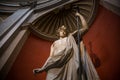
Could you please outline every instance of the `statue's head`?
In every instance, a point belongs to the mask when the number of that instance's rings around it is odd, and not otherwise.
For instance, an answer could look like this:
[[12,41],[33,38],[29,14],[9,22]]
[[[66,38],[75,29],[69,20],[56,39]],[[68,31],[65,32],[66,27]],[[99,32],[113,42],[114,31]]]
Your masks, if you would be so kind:
[[61,37],[66,37],[67,35],[67,31],[65,26],[63,24],[62,26],[58,28],[57,33],[58,36]]

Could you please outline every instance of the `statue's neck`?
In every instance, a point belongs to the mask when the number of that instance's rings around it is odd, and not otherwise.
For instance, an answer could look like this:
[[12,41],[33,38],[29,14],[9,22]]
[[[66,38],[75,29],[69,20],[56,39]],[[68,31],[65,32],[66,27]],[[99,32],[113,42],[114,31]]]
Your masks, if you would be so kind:
[[65,35],[64,37],[60,37],[60,39],[62,39],[66,37]]

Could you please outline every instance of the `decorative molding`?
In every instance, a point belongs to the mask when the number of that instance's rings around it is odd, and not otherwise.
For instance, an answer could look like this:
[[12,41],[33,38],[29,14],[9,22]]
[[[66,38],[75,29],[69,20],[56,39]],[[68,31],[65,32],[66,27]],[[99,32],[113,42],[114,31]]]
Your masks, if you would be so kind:
[[[2,39],[0,40],[0,52],[1,54],[0,54],[0,57],[5,50],[9,45],[14,38],[17,35],[21,28],[20,27],[28,19],[28,17],[30,17],[30,15],[32,14],[33,10],[30,10],[28,9],[29,11],[27,11],[27,13],[23,14],[22,18],[21,17],[18,18],[18,21],[16,22],[14,20],[11,22],[10,19],[5,21],[5,23],[3,22],[3,24],[0,25],[0,28],[2,28],[1,32],[2,34],[0,34],[0,39]],[[5,27],[4,29],[2,25],[4,25]],[[7,24],[10,22],[10,25]],[[19,16],[19,15],[16,15]],[[5,24],[5,23],[7,23]],[[13,24],[11,25],[11,24]],[[14,17],[14,16],[13,17]],[[5,29],[5,30],[4,30]],[[6,30],[7,29],[7,30]]]
[[[90,26],[94,20],[95,16],[96,16],[97,10],[99,4],[99,0],[78,0],[80,1],[73,2],[66,4],[61,2],[61,4],[61,5],[58,4],[59,2],[49,7],[50,6],[44,7],[49,10],[50,7],[52,7],[55,9],[50,12],[49,12],[46,11],[48,10],[41,11],[41,8],[37,9],[40,10],[38,14],[38,12],[34,15],[33,16],[29,22],[32,22],[31,28],[30,26],[32,32],[39,37],[47,40],[52,40],[52,41],[57,39],[58,37],[56,35],[56,29],[62,25],[64,24],[67,28],[69,32],[72,32],[76,30],[77,28],[76,29],[76,24],[75,9],[74,11],[73,6],[77,5],[80,9],[80,13],[84,16],[89,26],[90,28]],[[46,12],[48,13],[44,14],[42,13],[45,12]],[[40,6],[36,7],[36,10],[38,7]],[[81,26],[80,22],[79,25],[80,26]],[[63,5],[64,4],[66,5]],[[58,6],[55,6],[56,5]]]
[[[101,0],[100,3],[100,4],[109,10],[120,16],[120,1],[118,0]],[[117,4],[117,2],[118,2],[118,3]]]
[[28,29],[24,29],[26,30],[21,30],[19,33],[14,39],[3,54],[2,55],[0,58],[0,80],[4,80],[12,66],[14,62],[22,47],[24,43],[29,35],[30,31],[29,33]]

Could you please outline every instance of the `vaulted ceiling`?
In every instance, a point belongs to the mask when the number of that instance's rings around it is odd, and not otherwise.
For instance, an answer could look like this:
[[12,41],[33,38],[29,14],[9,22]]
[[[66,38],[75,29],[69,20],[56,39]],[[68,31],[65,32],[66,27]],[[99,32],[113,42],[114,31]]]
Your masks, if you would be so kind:
[[[77,29],[76,24],[77,23],[76,19],[74,6],[80,7],[79,8],[80,12],[85,18],[89,26],[90,28],[90,26],[94,20],[94,19],[96,15],[97,7],[99,3],[99,0],[37,0],[37,2],[35,7],[33,7],[34,11],[33,16],[32,14],[30,19],[29,17],[29,21],[34,18],[35,19],[30,22],[27,22],[33,25],[31,26],[30,27],[31,31],[38,36],[45,39],[49,40],[53,40],[57,39],[56,33],[56,29],[62,25],[65,25],[70,33]],[[1,0],[0,3],[0,22],[5,19],[17,10],[21,8],[21,7],[23,8],[31,6],[31,3],[28,2],[34,1],[32,2],[36,1],[36,0]],[[81,23],[79,23],[79,26],[81,26]],[[37,16],[40,15],[42,16]]]
[[[77,23],[75,13],[75,11],[73,7],[76,6],[78,6],[80,11],[80,14],[82,14],[86,20],[89,26],[89,28],[92,23],[96,15],[97,8],[98,4],[98,0],[78,0],[78,1],[65,5],[52,11],[48,13],[43,15],[44,16],[38,17],[33,23],[32,22],[33,26],[31,26],[32,32],[36,34],[38,36],[48,40],[54,40],[58,38],[56,35],[56,31],[61,25],[65,25],[70,33],[71,32],[72,32],[76,30],[77,28]],[[80,20],[79,19],[79,23],[78,21],[80,28],[81,26]]]

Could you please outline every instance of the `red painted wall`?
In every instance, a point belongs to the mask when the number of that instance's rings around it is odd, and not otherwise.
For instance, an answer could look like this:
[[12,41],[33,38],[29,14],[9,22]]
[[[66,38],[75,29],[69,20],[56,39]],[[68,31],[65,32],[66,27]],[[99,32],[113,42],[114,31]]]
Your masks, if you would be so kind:
[[[86,45],[88,52],[91,53],[90,48],[92,48],[92,52],[96,54],[100,60],[100,67],[97,68],[97,70],[101,78],[101,80],[120,80],[119,73],[120,75],[120,61],[119,63],[120,57],[120,16],[118,16],[113,13],[102,7],[100,7],[95,21],[94,24],[93,24],[88,32],[84,37],[84,41]],[[92,47],[89,46],[91,46],[92,44]],[[91,42],[91,45],[90,44]]]
[[6,79],[7,80],[45,80],[45,72],[41,74],[37,75],[33,75],[32,69],[33,70],[35,68],[41,67],[44,63],[49,55],[50,49],[50,45],[51,47],[52,42],[49,42],[42,39],[40,39],[34,35],[31,34],[22,48],[22,49],[13,65]]
[[[119,63],[120,57],[120,21],[120,17],[111,12],[104,8],[100,6],[97,16],[95,21],[89,30],[86,34],[83,39],[86,45],[86,47],[88,51],[91,55],[93,53],[97,56],[97,60],[96,60],[98,65],[96,69],[97,69],[98,73],[100,76],[101,80],[120,80],[119,73],[120,75],[120,61]],[[37,75],[34,76],[32,72],[33,69],[39,67],[41,67],[49,55],[50,47],[50,45],[53,43],[40,39],[34,35],[31,34],[24,45],[16,60],[7,76],[6,80],[45,80],[45,73],[44,73]]]

